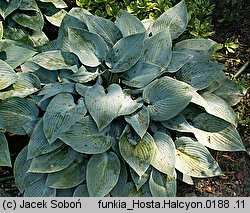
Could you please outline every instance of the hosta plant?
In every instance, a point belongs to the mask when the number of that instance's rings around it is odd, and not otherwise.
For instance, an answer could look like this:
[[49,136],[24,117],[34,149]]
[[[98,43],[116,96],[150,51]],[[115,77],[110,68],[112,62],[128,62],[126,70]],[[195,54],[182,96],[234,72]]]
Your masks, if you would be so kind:
[[[60,26],[57,39],[35,49],[23,44],[4,39],[0,43],[3,47],[3,56],[0,62],[0,106],[1,148],[0,158],[2,164],[11,166],[8,153],[8,146],[4,133],[9,132],[20,135],[28,135],[30,139],[27,146],[19,153],[14,164],[14,174],[17,186],[24,196],[140,196],[176,196],[177,184],[180,180],[192,185],[194,179],[222,175],[223,172],[209,150],[230,151],[246,151],[236,128],[237,122],[235,114],[231,107],[239,101],[244,94],[244,89],[224,76],[222,64],[210,61],[216,44],[214,41],[205,39],[190,39],[176,42],[178,37],[184,32],[188,22],[188,17],[185,2],[181,1],[175,6],[167,10],[156,21],[148,20],[141,21],[124,10],[120,10],[115,22],[93,15],[82,8],[72,8],[64,17]],[[17,51],[9,51],[9,46],[15,47]],[[19,72],[14,71],[18,66]]]

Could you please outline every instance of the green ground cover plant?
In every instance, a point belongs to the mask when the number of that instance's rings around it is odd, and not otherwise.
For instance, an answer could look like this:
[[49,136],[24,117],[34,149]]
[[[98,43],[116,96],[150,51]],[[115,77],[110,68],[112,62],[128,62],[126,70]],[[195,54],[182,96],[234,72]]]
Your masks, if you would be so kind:
[[[185,31],[189,21],[187,8],[184,0],[167,10],[155,20],[141,20],[124,10],[119,10],[115,22],[92,14],[83,8],[75,7],[57,19],[58,35],[56,39],[38,44],[16,40],[5,35],[5,31],[8,27],[6,14],[12,1],[0,0],[6,3],[0,10],[3,20],[1,24],[0,59],[0,165],[13,167],[15,179],[18,189],[26,196],[34,197],[43,196],[80,196],[104,196],[123,197],[133,196],[160,197],[176,196],[177,184],[179,180],[192,185],[194,178],[221,176],[223,172],[209,150],[226,151],[246,151],[237,129],[237,117],[232,107],[242,99],[246,90],[235,82],[227,78],[223,72],[223,64],[211,61],[217,43],[210,39],[197,38],[177,40]],[[29,135],[28,145],[19,153],[12,165],[6,137],[6,132],[18,135]],[[37,6],[36,1],[26,0],[19,5],[27,4]],[[13,14],[25,6],[14,9]]]

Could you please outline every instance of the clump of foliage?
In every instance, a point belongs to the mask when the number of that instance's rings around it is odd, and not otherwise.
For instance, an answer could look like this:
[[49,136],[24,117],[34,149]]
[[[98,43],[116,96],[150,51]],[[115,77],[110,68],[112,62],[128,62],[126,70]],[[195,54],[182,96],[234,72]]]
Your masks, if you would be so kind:
[[2,26],[3,38],[9,39],[17,41],[33,46],[39,46],[44,44],[49,41],[48,37],[44,32],[45,25],[45,21],[46,21],[56,26],[60,26],[61,21],[66,13],[65,8],[67,8],[67,4],[62,0],[41,0],[37,1],[33,0],[0,0],[0,20],[3,19],[0,23]]
[[244,94],[244,88],[224,76],[222,64],[210,61],[216,45],[214,41],[207,39],[189,39],[176,42],[188,25],[188,14],[184,0],[167,10],[156,20],[140,20],[124,10],[120,10],[114,22],[94,15],[82,8],[72,8],[63,18],[56,39],[35,48],[22,43],[4,38],[0,42],[2,50],[0,65],[0,134],[1,140],[0,159],[1,165],[11,166],[8,144],[4,133],[8,132],[19,135],[28,135],[30,139],[28,144],[18,155],[14,164],[14,174],[17,186],[24,196],[65,196],[163,196],[176,196],[177,179],[193,185],[193,178],[199,178],[217,176],[223,173],[218,164],[209,151],[211,149],[221,151],[246,151],[236,128],[237,124],[236,116],[231,107],[238,103]]
[[[130,13],[134,15],[141,20],[148,19],[155,19],[157,18],[168,9],[174,5],[179,1],[173,0],[159,0],[153,2],[149,0],[139,0],[135,1],[127,0],[118,1],[112,0],[76,0],[77,5],[82,7],[86,9],[95,15],[114,21],[120,9],[126,10]],[[187,9],[189,18],[189,22],[186,29],[187,33],[186,37],[207,38],[214,34],[213,30],[212,19],[212,12],[214,8],[214,4],[210,4],[210,2],[206,0],[186,0]]]

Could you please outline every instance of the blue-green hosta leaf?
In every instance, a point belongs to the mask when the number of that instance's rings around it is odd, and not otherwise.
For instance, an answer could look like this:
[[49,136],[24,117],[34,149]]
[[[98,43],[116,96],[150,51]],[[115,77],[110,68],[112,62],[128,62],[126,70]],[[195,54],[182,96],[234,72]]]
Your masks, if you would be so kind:
[[10,154],[8,146],[8,143],[6,138],[4,134],[0,132],[0,166],[5,166],[12,167],[11,158],[10,159]]
[[14,98],[10,98],[0,101],[0,116],[2,119],[4,126],[5,130],[15,134],[23,135],[27,134],[24,127],[25,126],[34,121],[38,119],[39,110],[34,101],[33,100],[16,97],[12,97]]
[[141,21],[145,28],[148,35],[152,32],[150,31],[153,23],[154,23],[154,20],[149,18],[150,19],[144,19]]
[[177,79],[181,81],[185,82],[189,84],[194,88],[198,90],[201,90],[206,88],[216,79],[219,72],[222,72],[224,66],[225,65],[214,62],[201,62],[197,61],[199,62],[190,62],[185,65],[181,69],[177,74]]
[[[8,65],[5,61],[1,60],[0,61],[0,90],[4,89],[8,87],[14,83],[15,81],[16,83],[17,76],[16,74],[9,64]],[[0,93],[1,95],[1,91]]]
[[165,72],[173,73],[178,71],[181,68],[188,62],[192,59],[192,55],[187,54],[182,52],[174,51],[172,51],[172,55],[171,60],[168,66],[164,71]]
[[184,174],[178,171],[177,172],[177,179],[180,180],[185,183],[190,185],[194,185],[194,182],[191,176]]
[[71,73],[73,72],[69,70],[64,70],[60,71],[60,75],[59,73],[60,78],[65,79],[71,80],[78,83],[86,83],[91,81],[95,79],[103,73],[97,69],[94,71],[89,71],[83,66],[80,67],[80,68],[75,71],[75,73]]
[[28,146],[28,150],[27,159],[31,159],[38,156],[45,154],[46,154],[55,150],[64,144],[63,143],[63,142],[59,140],[56,140],[54,143],[50,144],[47,139],[43,131],[43,119],[40,119],[34,128],[34,129],[30,137],[29,143]]
[[23,27],[18,24],[13,20],[12,19],[8,19],[8,25],[5,25],[4,32],[4,38],[20,42],[24,44],[29,44],[30,42],[29,38],[30,30],[27,28]]
[[59,50],[55,50],[51,51],[43,52],[35,56],[31,59],[30,60],[35,63],[44,68],[50,70],[69,69],[71,69],[76,65],[78,64],[78,60],[76,56],[74,54],[67,52],[63,52]]
[[6,90],[2,92],[0,92],[0,99],[4,99],[12,97],[21,97],[23,98],[36,92],[41,88],[40,82],[37,76],[31,73],[17,73],[17,77],[16,81],[9,90]]
[[130,171],[131,177],[135,185],[137,190],[139,190],[148,180],[149,179],[152,168],[153,167],[149,167],[145,173],[141,176],[139,176],[130,166]]
[[57,172],[63,170],[68,167],[71,163],[75,161],[75,160],[79,154],[69,147],[67,146],[60,146],[60,147],[53,151],[46,154],[41,155],[34,158],[33,158],[29,169],[28,172],[41,173],[50,173]]
[[41,11],[36,11],[38,12],[35,12],[31,15],[26,14],[23,12],[18,12],[13,15],[12,18],[15,22],[22,26],[30,29],[36,31],[41,32],[44,26],[44,20],[43,15]]
[[53,83],[47,84],[39,91],[38,96],[43,96],[41,100],[40,99],[40,103],[47,99],[57,95],[58,94],[63,93],[67,93],[76,94],[75,88],[75,84],[73,83],[62,83],[57,82]]
[[230,80],[231,79],[226,78],[222,83],[213,93],[220,97],[224,99],[230,106],[233,106],[237,104],[243,97],[246,94],[247,90],[238,84],[234,81]]
[[[78,16],[81,16],[82,16],[84,9],[80,8],[72,8],[69,13],[65,15],[58,31],[58,36],[55,43],[52,46],[52,49],[56,49],[53,46],[54,46],[59,49],[68,52],[66,51],[71,51],[71,47],[69,39],[68,30],[69,28],[73,28],[86,29],[87,31],[87,27],[86,25]],[[72,15],[73,11],[75,11],[74,14],[73,13]],[[75,13],[79,14],[77,15]]]
[[192,120],[192,124],[194,127],[199,129],[202,130],[210,132],[220,132],[220,131],[225,129],[232,125],[231,124],[219,118],[214,116],[207,113],[201,113]]
[[236,126],[236,115],[232,108],[227,103],[227,102],[218,96],[214,94],[209,92],[206,92],[200,95],[198,93],[192,98],[191,102],[192,102],[200,106],[201,106],[210,114],[220,118]]
[[177,189],[176,178],[171,176],[166,175],[160,172],[155,169],[153,169],[150,176],[149,183],[150,190],[152,194],[153,197],[175,197]]
[[164,29],[169,29],[171,34],[172,39],[174,39],[178,37],[185,31],[188,21],[188,15],[186,6],[184,0],[183,0],[173,7],[166,10],[160,17],[156,19],[151,28],[151,29],[154,35],[155,34],[160,31]]
[[124,115],[128,115],[133,113],[137,110],[143,106],[143,101],[141,97],[133,98],[132,97],[131,91],[129,90],[124,89],[123,92],[123,96],[122,105],[119,111],[119,116]]
[[47,175],[44,174],[40,179],[33,183],[25,189],[24,193],[24,197],[55,197],[56,195],[56,189],[53,189],[46,186],[46,181]]
[[84,102],[82,98],[78,100],[78,104],[74,104],[74,99],[72,95],[68,93],[62,93],[58,94],[53,98],[49,104],[43,117],[44,128],[43,129],[47,139],[48,139],[49,143],[53,143],[57,138],[71,126],[75,123],[83,118],[87,111]]
[[88,86],[78,83],[75,84],[75,89],[77,93],[84,97],[85,97],[85,94],[88,89],[92,87],[93,86]]
[[127,36],[119,40],[109,51],[105,63],[111,68],[111,72],[117,73],[124,72],[130,69],[140,58],[142,54],[143,50],[143,45],[145,34],[146,33],[137,33],[139,34],[135,34],[128,36]]
[[217,71],[216,77],[211,83],[208,87],[203,90],[204,92],[208,91],[206,92],[210,92],[212,93],[216,91],[214,90],[216,90],[223,84],[226,79],[230,80],[228,78],[222,70],[218,72]]
[[82,184],[77,187],[76,188],[73,194],[73,197],[89,197],[88,189],[87,188],[87,184]]
[[193,132],[198,141],[205,146],[215,150],[226,151],[245,151],[245,148],[240,136],[235,127],[231,124],[223,120],[206,113],[203,113],[199,115],[193,120],[193,124],[194,126]]
[[87,14],[83,14],[86,19],[86,23],[89,31],[96,34],[100,35],[103,39],[108,45],[108,46],[112,47],[118,40],[122,38],[122,35],[118,27],[112,22],[108,20],[101,17],[91,15]]
[[13,68],[13,69],[17,67],[25,62],[31,57],[35,55],[36,53],[35,51],[28,47],[20,46],[19,45],[14,43],[15,42],[8,44],[7,42],[5,43],[3,42],[4,47],[6,45],[8,46],[5,48],[0,48],[4,53],[5,55],[5,59],[3,60]]
[[82,153],[91,154],[97,154],[102,153],[106,151],[112,146],[112,142],[111,137],[106,135],[106,133],[109,129],[108,127],[104,129],[101,131],[99,131],[93,119],[89,116],[86,116],[77,122],[73,125],[67,130],[61,134],[59,138],[65,143],[70,146],[75,150],[78,152]]
[[105,60],[108,50],[107,44],[105,42],[98,34],[92,33],[85,30],[74,28],[69,28],[68,30],[69,36],[69,40],[71,48],[71,51],[77,55],[82,63],[87,66],[92,67],[96,67],[102,63]]
[[88,111],[95,121],[100,131],[112,122],[112,120],[118,116],[123,103],[124,97],[121,87],[117,84],[113,84],[108,87],[107,90],[107,94],[104,89],[101,85],[97,84],[92,87],[86,91],[85,96],[85,101]]
[[156,132],[154,135],[154,140],[156,145],[156,149],[152,160],[151,163],[151,165],[159,171],[172,177],[173,177],[175,170],[175,146],[173,141],[170,136],[165,133],[161,132]]
[[144,134],[144,136],[142,139],[138,136],[132,133],[131,130],[131,126],[127,125],[122,134],[120,138],[119,147],[121,154],[124,159],[136,173],[140,176],[142,176],[146,171],[149,167],[153,157],[155,150],[155,145],[153,137],[148,133]]
[[56,189],[56,197],[73,197],[74,192],[75,188],[74,186],[74,188],[64,189]]
[[172,50],[172,44],[171,37],[169,29],[165,29],[150,37],[149,39],[145,40],[144,46],[143,59],[147,62],[155,64],[161,67],[163,71],[169,64],[171,60],[172,53],[171,48]]
[[39,79],[42,85],[43,84],[48,84],[57,82],[58,78],[58,72],[56,71],[51,72],[51,71],[39,66],[39,65],[29,60],[22,64],[21,67],[22,72],[26,73],[30,73],[31,72],[36,75]]
[[126,166],[125,161],[124,161],[120,159],[121,167],[121,169],[118,181],[116,185],[114,187],[110,192],[110,194],[114,197],[121,197],[123,193],[123,191],[127,182],[128,176],[128,174]]
[[4,19],[13,12],[19,7],[22,1],[23,0],[10,0],[9,2],[5,0],[0,0],[0,14]]
[[3,32],[4,28],[3,30],[3,24],[1,20],[0,23],[0,42],[2,40],[3,36]]
[[199,60],[203,61],[207,61],[211,58],[217,44],[216,42],[210,39],[187,39],[181,41],[176,44],[175,45],[173,48],[174,51],[179,51],[193,56],[192,59],[192,60],[196,61]]
[[38,11],[39,9],[37,4],[35,0],[22,0],[20,7],[17,9],[28,11]]
[[125,116],[125,120],[129,123],[140,137],[143,138],[143,137],[147,131],[150,122],[150,118],[148,110],[144,105],[142,108],[130,115]]
[[216,176],[223,174],[217,162],[216,161],[209,152],[206,147],[199,143],[199,142],[188,137],[180,137],[175,141],[176,149],[176,166],[175,164],[176,169],[185,174],[194,177],[198,177],[200,178]]
[[44,15],[49,22],[54,25],[58,27],[60,27],[62,21],[64,17],[67,13],[68,12],[63,9],[59,10],[57,10],[53,11],[52,15],[51,13],[49,14],[44,14]]
[[146,30],[144,26],[140,20],[135,16],[131,15],[131,14],[124,10],[119,10],[115,23],[119,28],[122,33],[123,37],[125,37],[134,34],[140,33],[144,33]]
[[0,118],[0,130],[3,130],[4,128],[3,123],[1,117]]
[[82,155],[80,155],[77,160],[71,164],[65,169],[58,172],[48,174],[46,182],[46,186],[51,188],[62,189],[66,189],[74,187],[78,185],[84,181],[86,177],[86,174],[87,160],[84,159]]
[[114,187],[118,181],[120,173],[121,167],[120,161],[116,154],[113,152],[103,152],[105,153],[94,155],[92,156],[89,161],[87,165],[86,179],[89,195],[92,197],[101,197],[107,195]]
[[39,180],[39,179],[43,177],[43,174],[34,173],[28,172],[29,169],[31,164],[31,160],[27,160],[27,151],[28,153],[27,145],[17,156],[14,163],[14,168],[13,173],[14,171],[15,182],[19,191],[23,193],[26,188],[27,188],[35,182]]
[[42,31],[35,31],[31,34],[33,35],[29,35],[29,44],[30,42],[32,46],[35,47],[39,47],[43,45],[44,45],[49,42],[49,39],[46,34]]
[[190,94],[194,89],[187,84],[167,76],[159,79],[155,80],[145,87],[143,91],[143,97],[144,101],[149,105],[147,107],[148,109],[152,120],[161,121],[167,120],[175,116],[185,108],[190,102],[192,97]]
[[183,115],[180,114],[176,116],[175,117],[170,119],[166,121],[161,122],[166,128],[180,132],[193,132],[193,128],[192,127],[187,121]]
[[161,71],[161,68],[157,65],[149,63],[143,62],[137,62],[133,67],[123,74],[123,78],[122,82],[127,85],[131,87],[140,88],[144,87],[157,77],[158,77]]
[[68,7],[66,3],[62,0],[39,0],[42,2],[47,3],[51,3],[57,8],[67,8]]
[[149,188],[148,184],[144,184],[138,191],[137,189],[133,182],[128,182],[125,187],[123,192],[122,197],[152,197],[152,195]]

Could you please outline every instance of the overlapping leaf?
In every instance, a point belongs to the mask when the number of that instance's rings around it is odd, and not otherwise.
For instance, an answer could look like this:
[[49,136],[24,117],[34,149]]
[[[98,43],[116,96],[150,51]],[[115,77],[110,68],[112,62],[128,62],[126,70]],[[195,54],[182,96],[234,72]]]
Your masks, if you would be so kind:
[[37,76],[31,73],[18,73],[16,74],[17,78],[16,81],[12,86],[11,88],[7,89],[4,91],[0,92],[0,99],[6,99],[12,97],[19,97],[23,98],[36,92],[41,88],[40,82]]
[[4,19],[19,7],[22,1],[23,0],[12,0],[9,2],[8,2],[4,0],[0,0],[0,14]]
[[79,99],[78,104],[74,104],[74,99],[72,95],[68,93],[60,93],[53,98],[47,108],[45,113],[43,117],[43,121],[44,125],[43,128],[45,135],[49,142],[49,143],[53,143],[62,133],[68,129],[75,123],[83,118],[87,111],[84,103],[83,99]]
[[107,90],[107,94],[102,86],[98,84],[96,84],[96,85],[87,90],[85,94],[85,100],[86,106],[91,116],[92,116],[95,121],[97,125],[99,130],[101,130],[111,123],[112,120],[118,116],[121,106],[122,108],[123,97],[123,93],[121,88],[119,85],[115,84],[110,85]]
[[126,72],[125,72],[123,76],[124,80],[122,82],[127,85],[132,87],[139,88],[145,87],[145,86],[157,77],[158,77],[161,71],[161,67],[160,67],[157,65],[145,62],[138,62],[130,69]]
[[112,47],[118,40],[122,38],[122,35],[118,27],[112,22],[106,19],[88,14],[84,14],[84,18],[86,19],[86,24],[90,32],[100,35],[103,39],[108,45],[108,46]]
[[19,66],[25,62],[31,57],[35,55],[37,52],[35,51],[30,47],[24,45],[20,43],[14,42],[10,40],[4,40],[0,43],[2,44],[2,48],[0,48],[0,50],[3,54],[4,52],[4,57],[2,57],[2,61],[3,60],[13,68],[13,69]]
[[143,92],[143,97],[144,101],[148,104],[147,108],[148,108],[151,118],[151,119],[161,121],[167,120],[175,116],[185,108],[190,102],[192,98],[189,92],[194,90],[186,84],[182,82],[169,77],[163,77],[152,82],[146,86]]
[[152,161],[151,160],[151,165],[159,171],[172,177],[173,177],[175,169],[175,146],[173,141],[170,136],[165,133],[161,132],[156,132],[154,135],[154,139],[156,147],[156,148]]
[[150,176],[149,184],[150,190],[152,194],[153,197],[175,197],[176,195],[177,188],[176,179],[177,178],[173,177],[163,174],[158,171],[154,169],[153,169]]
[[8,143],[6,138],[4,134],[0,132],[0,166],[6,166],[10,167],[12,166],[10,154],[8,146]]
[[172,73],[176,72],[181,68],[188,62],[192,59],[192,55],[187,54],[182,52],[174,51],[172,51],[172,55],[171,60],[168,66],[164,71],[164,72],[168,72]]
[[119,148],[122,156],[124,159],[136,173],[140,176],[142,176],[146,171],[150,165],[151,162],[155,151],[155,145],[153,137],[148,133],[146,133],[142,139],[132,133],[129,124],[125,129],[120,138]]
[[83,156],[79,156],[79,159],[71,164],[65,169],[58,172],[48,174],[46,181],[46,186],[52,188],[61,189],[65,189],[74,187],[78,185],[84,181],[86,177],[86,171],[87,163]]
[[104,128],[102,131],[99,131],[96,124],[93,119],[89,116],[86,116],[77,122],[73,125],[67,130],[61,134],[59,138],[65,143],[72,147],[72,148],[78,152],[82,153],[91,154],[97,154],[102,153],[108,150],[112,145],[112,141],[110,136],[106,134],[109,129],[109,127]]
[[[111,72],[117,73],[124,72],[130,69],[140,58],[142,54],[143,48],[143,43],[145,35],[145,33],[137,33],[139,34],[135,34],[127,36],[119,40],[109,51],[105,63],[111,68]],[[127,48],[130,47],[129,49]]]
[[31,135],[28,146],[28,150],[27,159],[31,159],[35,157],[39,156],[43,154],[46,154],[55,150],[64,144],[63,143],[63,142],[59,140],[56,140],[54,143],[50,144],[47,139],[43,131],[43,119],[40,119],[34,128],[34,129]]
[[111,152],[107,153],[108,152],[104,152],[104,153],[92,156],[89,161],[87,167],[86,179],[88,191],[90,196],[93,197],[99,197],[107,195],[113,188],[116,184],[119,178],[121,167],[119,159],[115,153]]
[[146,107],[143,107],[134,113],[125,117],[125,119],[133,128],[142,139],[144,136],[149,126],[150,120],[150,118],[148,110]]
[[30,167],[28,171],[30,172],[39,173],[51,173],[60,171],[66,169],[77,157],[79,153],[75,152],[74,150],[69,147],[65,146],[61,146],[52,152],[38,156],[32,159],[32,161]]
[[132,15],[126,11],[124,10],[119,10],[115,23],[119,28],[122,33],[123,37],[124,37],[135,34],[140,33],[144,33],[146,30],[144,26],[138,18]]
[[39,111],[38,108],[33,100],[16,97],[12,97],[14,98],[10,98],[0,101],[0,116],[2,119],[3,124],[5,129],[6,130],[12,133],[23,135],[28,134],[25,130],[24,126],[34,121],[38,118]]
[[169,29],[164,29],[151,37],[145,41],[144,46],[143,59],[147,62],[155,64],[161,67],[163,71],[169,64],[171,60],[172,52],[172,44],[171,37]]
[[201,144],[199,142],[188,137],[180,137],[175,141],[176,149],[176,163],[175,165],[176,169],[183,173],[193,177],[208,177],[217,176],[221,174],[222,174],[222,172],[218,164],[206,148]]
[[181,69],[177,74],[177,79],[180,80],[189,84],[194,88],[198,90],[201,90],[206,88],[216,79],[219,72],[222,72],[224,65],[213,62],[190,62],[181,68]]
[[84,30],[75,28],[69,28],[68,30],[69,36],[69,40],[72,52],[76,54],[84,65],[92,67],[96,67],[102,63],[105,59],[107,54],[108,49],[107,45],[103,39],[97,34]]
[[11,68],[9,64],[8,64],[4,61],[0,60],[0,71],[1,69],[0,76],[0,90],[4,89],[11,85],[11,84],[15,83],[15,82],[17,78],[17,76],[13,69]]
[[50,188],[46,186],[46,175],[44,174],[40,179],[33,183],[29,186],[28,186],[24,192],[24,197],[55,197],[56,195],[56,189]]
[[73,69],[73,66],[78,64],[77,63],[78,59],[77,58],[74,54],[67,52],[62,52],[58,50],[52,50],[54,51],[49,51],[41,53],[35,56],[31,59],[31,61],[46,69],[50,70],[69,69]]
[[173,7],[166,10],[160,17],[156,19],[151,28],[151,29],[154,35],[155,34],[160,31],[164,29],[169,29],[171,34],[172,39],[174,39],[178,37],[185,31],[188,21],[188,16],[187,9],[185,5],[185,1],[183,0]]
[[27,188],[37,181],[42,178],[44,174],[41,174],[28,172],[29,169],[31,164],[31,160],[27,160],[27,154],[28,150],[27,145],[17,156],[14,165],[14,171],[13,169],[16,184],[19,191],[23,193]]

